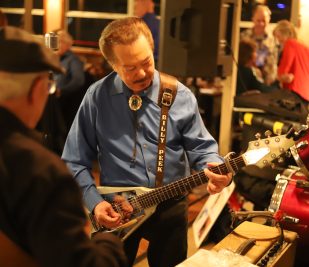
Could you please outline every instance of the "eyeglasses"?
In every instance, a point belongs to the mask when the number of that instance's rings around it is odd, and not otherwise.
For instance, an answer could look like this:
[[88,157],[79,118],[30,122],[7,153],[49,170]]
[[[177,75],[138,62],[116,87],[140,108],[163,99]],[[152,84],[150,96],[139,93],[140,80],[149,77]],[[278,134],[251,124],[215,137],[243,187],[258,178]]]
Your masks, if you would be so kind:
[[49,75],[48,86],[48,90],[49,94],[54,94],[56,91],[56,81],[54,80],[54,76],[52,72],[50,72]]

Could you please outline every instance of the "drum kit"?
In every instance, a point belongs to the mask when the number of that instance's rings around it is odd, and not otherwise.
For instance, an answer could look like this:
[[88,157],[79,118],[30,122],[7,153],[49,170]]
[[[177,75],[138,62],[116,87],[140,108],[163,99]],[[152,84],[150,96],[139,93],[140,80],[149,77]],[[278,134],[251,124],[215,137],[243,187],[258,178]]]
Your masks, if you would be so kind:
[[[297,131],[291,130],[287,133],[286,137],[291,138],[295,141],[293,146],[289,148],[289,153],[284,154],[286,157],[292,159],[294,165],[288,165],[287,168],[282,168],[282,170],[276,177],[276,185],[271,198],[267,213],[271,213],[275,217],[279,218],[281,224],[283,229],[295,232],[298,234],[298,239],[297,244],[298,248],[296,252],[296,258],[307,258],[307,255],[304,255],[309,248],[309,124],[307,125],[302,125],[301,129]],[[309,266],[307,260],[303,266]]]
[[281,222],[282,227],[287,230],[295,232],[298,234],[295,262],[298,264],[294,266],[308,266],[309,262],[306,252],[309,248],[309,131],[308,129],[295,139],[295,144],[290,149],[291,154],[297,166],[289,166],[276,176],[276,185],[272,195],[268,209],[268,211],[276,213],[280,212],[284,214],[284,218]]
[[[271,163],[270,167],[279,170],[275,180],[275,186],[269,203],[268,210],[260,211],[259,210],[247,211],[240,210],[232,212],[232,219],[239,222],[247,221],[255,217],[268,217],[271,226],[280,225],[281,230],[287,230],[298,234],[295,261],[295,267],[309,266],[309,257],[305,254],[309,249],[309,119],[306,125],[301,125],[298,130],[291,128],[286,135],[286,139],[293,139],[292,145],[288,150],[288,152],[284,153],[278,158]],[[292,163],[290,164],[281,165],[286,162]],[[266,263],[258,266],[268,266]]]

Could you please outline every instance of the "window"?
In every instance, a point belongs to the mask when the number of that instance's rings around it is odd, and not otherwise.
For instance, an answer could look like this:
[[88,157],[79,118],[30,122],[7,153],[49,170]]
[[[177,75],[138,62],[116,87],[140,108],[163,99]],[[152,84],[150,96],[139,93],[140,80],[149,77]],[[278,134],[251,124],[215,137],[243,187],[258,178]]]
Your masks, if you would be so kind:
[[100,37],[101,33],[101,32],[110,21],[113,21],[110,19],[106,19],[84,18],[78,18],[72,17],[74,18],[69,18],[67,19],[68,27],[68,32],[73,36],[74,42],[74,46],[86,47],[93,48],[98,48],[98,41]]
[[78,0],[70,0],[69,3],[68,10],[66,13],[66,20],[68,32],[73,36],[75,46],[87,47],[98,49],[98,40],[104,27],[111,21],[115,19],[128,16],[130,14],[129,9],[131,4],[133,8],[133,0]]
[[[74,41],[74,46],[88,47],[97,49],[98,47],[97,43],[103,29],[112,20],[128,16],[133,14],[134,0],[67,0],[67,10],[65,14],[65,21],[68,32],[73,36]],[[0,7],[7,16],[9,24],[14,26],[21,27],[24,22],[24,16],[25,12],[24,3],[25,0],[0,0]],[[44,34],[43,30],[43,19],[44,13],[42,0],[33,0],[32,18],[33,28],[33,32],[36,34]],[[159,17],[160,13],[160,0],[154,0],[155,6],[155,12]]]
[[[291,15],[292,1],[293,0],[267,0],[269,1],[264,1],[266,6],[268,6],[272,13],[271,18],[271,23],[275,23],[279,21],[280,20],[285,19],[290,20]],[[253,8],[262,1],[252,0],[243,0],[242,7],[241,17],[241,21],[251,21],[252,13]]]
[[99,12],[120,13],[127,13],[127,0],[87,0],[82,1],[74,0],[70,0],[69,3],[69,10],[88,11]]
[[[18,27],[22,27],[24,23],[24,16],[25,12],[24,5],[24,0],[1,0],[0,5],[1,10],[6,14],[8,21],[9,25],[15,26]],[[43,1],[41,0],[33,0],[32,18],[33,20],[33,32],[36,34],[43,34],[43,17],[44,13],[43,6]]]
[[[69,33],[73,36],[75,46],[94,48],[98,48],[98,40],[104,27],[112,20],[128,16],[133,14],[134,0],[70,0],[68,10],[66,14],[66,21]],[[155,12],[159,17],[160,13],[160,0],[154,0],[155,6]]]

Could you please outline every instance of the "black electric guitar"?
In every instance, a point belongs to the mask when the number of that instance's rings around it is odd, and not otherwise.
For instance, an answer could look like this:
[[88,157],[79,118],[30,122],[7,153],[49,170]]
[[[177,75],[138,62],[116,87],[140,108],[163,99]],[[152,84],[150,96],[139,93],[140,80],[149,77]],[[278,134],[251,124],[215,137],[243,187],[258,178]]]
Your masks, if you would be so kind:
[[[175,197],[181,196],[188,193],[194,188],[208,182],[208,178],[203,171],[194,174],[176,181],[164,186],[156,188],[134,187],[98,187],[98,191],[103,195],[105,199],[115,199],[120,196],[125,198],[133,208],[133,212],[130,217],[129,221],[114,229],[108,229],[99,225],[92,213],[88,213],[93,227],[91,232],[104,231],[113,232],[119,236],[123,241],[140,226],[155,210],[157,205],[165,201]],[[293,139],[288,139],[285,135],[281,135],[257,140],[249,142],[247,151],[243,154],[234,158],[226,158],[225,163],[209,168],[213,172],[218,174],[237,173],[243,167],[249,165],[254,165],[262,168],[268,165],[287,151],[294,143]],[[123,214],[121,204],[116,201],[111,201],[112,206],[118,213]]]

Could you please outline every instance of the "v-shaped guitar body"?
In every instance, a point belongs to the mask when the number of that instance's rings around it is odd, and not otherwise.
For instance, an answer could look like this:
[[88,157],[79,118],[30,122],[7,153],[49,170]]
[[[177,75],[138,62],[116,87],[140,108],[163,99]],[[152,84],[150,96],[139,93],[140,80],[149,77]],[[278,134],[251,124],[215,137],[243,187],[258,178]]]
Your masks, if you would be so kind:
[[123,241],[132,233],[147,219],[155,212],[157,205],[151,206],[147,208],[143,208],[138,205],[135,200],[137,196],[144,194],[153,190],[149,188],[143,187],[97,187],[98,191],[103,197],[109,199],[112,203],[115,196],[121,196],[127,200],[131,205],[135,207],[134,211],[130,218],[128,222],[124,223],[120,226],[111,230],[105,229],[101,227],[96,223],[94,218],[91,218],[92,222],[92,228],[91,233],[98,231],[112,232],[119,236]]

